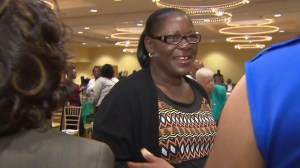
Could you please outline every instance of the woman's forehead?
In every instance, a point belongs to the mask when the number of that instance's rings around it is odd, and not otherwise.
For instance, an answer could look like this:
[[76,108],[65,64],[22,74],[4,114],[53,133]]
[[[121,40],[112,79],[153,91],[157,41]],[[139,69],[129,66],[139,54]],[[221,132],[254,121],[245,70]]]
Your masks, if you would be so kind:
[[194,29],[193,25],[189,17],[182,13],[177,12],[169,15],[159,23],[157,24],[160,24],[158,29],[156,30],[158,31],[162,31],[175,32],[184,30],[187,31],[193,31]]

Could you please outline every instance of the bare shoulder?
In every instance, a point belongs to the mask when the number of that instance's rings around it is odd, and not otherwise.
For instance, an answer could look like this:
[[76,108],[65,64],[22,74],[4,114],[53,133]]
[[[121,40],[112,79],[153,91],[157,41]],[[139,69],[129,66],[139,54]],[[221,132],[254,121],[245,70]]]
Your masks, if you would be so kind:
[[221,168],[230,167],[257,168],[264,167],[263,159],[257,147],[253,130],[247,92],[246,79],[244,75],[229,97],[226,103],[221,116],[217,133],[213,148],[209,156],[207,163],[206,168],[214,168],[216,167]]

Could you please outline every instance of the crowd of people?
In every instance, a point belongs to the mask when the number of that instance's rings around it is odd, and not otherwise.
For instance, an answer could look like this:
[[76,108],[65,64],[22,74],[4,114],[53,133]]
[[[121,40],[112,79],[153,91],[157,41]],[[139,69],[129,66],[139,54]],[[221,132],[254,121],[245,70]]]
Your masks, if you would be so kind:
[[[94,78],[82,86],[75,83],[76,69],[67,63],[68,56],[64,46],[70,38],[68,30],[53,11],[41,0],[2,0],[0,4],[0,81],[0,167],[14,168],[21,167],[32,168],[47,167],[52,168],[56,167],[73,168],[81,167],[130,168],[181,168],[264,167],[271,168],[300,167],[299,149],[300,143],[298,120],[300,103],[297,97],[300,93],[296,88],[300,83],[290,72],[299,72],[298,66],[300,59],[297,54],[300,49],[300,37],[273,45],[245,64],[246,72],[236,86],[229,78],[224,85],[224,77],[219,70],[215,74],[200,61],[196,57],[201,36],[195,31],[191,18],[180,9],[164,8],[154,11],[147,20],[138,45],[137,57],[142,69],[119,81],[114,75],[113,65],[106,64],[102,67],[93,67]],[[47,127],[44,123],[52,117],[52,112],[66,105],[81,106],[79,94],[84,91],[96,107],[92,140],[69,135]],[[226,92],[231,92],[227,102]]]

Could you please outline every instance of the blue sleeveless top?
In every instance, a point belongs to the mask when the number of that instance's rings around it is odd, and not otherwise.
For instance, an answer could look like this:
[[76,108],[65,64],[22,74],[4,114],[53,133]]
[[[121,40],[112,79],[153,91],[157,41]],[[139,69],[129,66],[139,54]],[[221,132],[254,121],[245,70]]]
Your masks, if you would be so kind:
[[261,52],[260,54],[250,61],[246,63],[246,77],[250,108],[255,136],[258,147],[262,154],[265,160],[267,168],[285,168],[289,167],[293,168],[300,167],[300,37],[283,43],[276,44]]

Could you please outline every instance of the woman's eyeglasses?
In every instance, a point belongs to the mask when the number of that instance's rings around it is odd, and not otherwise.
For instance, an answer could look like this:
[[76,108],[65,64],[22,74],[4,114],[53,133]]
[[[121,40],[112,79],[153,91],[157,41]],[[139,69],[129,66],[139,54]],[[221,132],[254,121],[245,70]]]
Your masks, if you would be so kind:
[[151,37],[150,35],[150,37],[154,39],[159,40],[166,43],[175,45],[179,44],[184,38],[189,44],[195,44],[199,42],[200,42],[201,38],[201,35],[199,34],[193,34],[184,36],[180,35],[171,35],[159,36],[155,36]]

